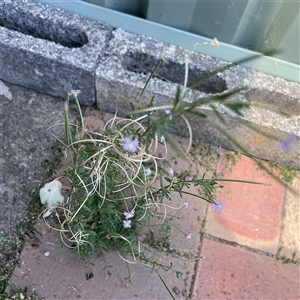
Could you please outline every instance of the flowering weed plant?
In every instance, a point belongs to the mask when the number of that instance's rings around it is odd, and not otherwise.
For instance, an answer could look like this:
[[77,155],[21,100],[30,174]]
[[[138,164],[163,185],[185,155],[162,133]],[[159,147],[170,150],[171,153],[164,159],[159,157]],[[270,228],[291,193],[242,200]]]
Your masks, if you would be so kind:
[[[219,182],[227,179],[206,178],[204,173],[200,178],[191,178],[186,170],[178,175],[172,168],[162,169],[161,162],[167,159],[170,147],[176,150],[177,154],[182,157],[190,150],[192,143],[192,131],[188,120],[189,116],[205,119],[207,117],[196,108],[200,105],[210,105],[212,109],[222,121],[221,115],[214,103],[220,102],[233,112],[240,117],[242,109],[248,107],[248,103],[228,101],[228,97],[240,90],[235,90],[212,96],[206,96],[189,103],[181,102],[186,93],[187,71],[183,90],[178,88],[173,103],[160,106],[155,106],[152,98],[147,107],[142,109],[132,106],[133,112],[129,118],[121,118],[116,115],[104,125],[102,132],[95,132],[85,129],[83,116],[78,99],[79,91],[71,91],[64,104],[66,141],[61,141],[72,159],[63,176],[70,181],[70,188],[67,199],[59,208],[64,214],[55,214],[59,223],[59,227],[55,229],[60,232],[63,243],[69,247],[76,248],[80,257],[88,256],[95,253],[101,255],[108,251],[118,251],[119,255],[127,262],[131,260],[140,262],[151,266],[156,272],[159,267],[165,270],[172,269],[172,265],[165,265],[146,257],[142,250],[144,248],[143,229],[148,226],[151,230],[154,223],[153,219],[159,222],[162,233],[168,236],[172,228],[172,220],[179,217],[181,212],[189,207],[188,202],[183,202],[181,207],[174,208],[175,214],[168,214],[166,208],[172,208],[172,194],[177,193],[181,198],[186,194],[195,196],[202,200],[209,202],[214,210],[219,213],[224,207],[222,200],[214,202],[214,190],[220,186]],[[185,121],[190,137],[187,149],[183,149],[175,143],[169,134],[169,130],[175,128],[176,118],[181,118]],[[69,124],[69,106],[70,97],[74,98],[77,105],[80,117],[78,124]],[[227,137],[242,150],[247,153],[237,141],[216,125],[211,124]],[[198,187],[202,191],[198,194],[192,194],[186,190],[193,185]],[[192,239],[191,233],[185,233],[185,239]],[[192,86],[195,87],[206,79],[202,79]],[[156,70],[154,70],[146,84],[149,82]],[[236,182],[258,183],[238,180]],[[175,271],[178,277],[181,272]]]
[[[170,230],[170,223],[174,215],[168,216],[165,211],[165,207],[170,207],[169,203],[173,193],[178,193],[181,197],[189,192],[183,190],[191,185],[199,186],[203,192],[196,196],[215,205],[213,198],[214,188],[218,185],[216,180],[203,177],[199,179],[190,179],[185,171],[178,176],[174,176],[174,171],[171,167],[163,171],[159,162],[167,158],[168,146],[166,141],[171,140],[167,131],[171,124],[171,106],[161,108],[153,118],[152,102],[149,106],[150,110],[143,115],[136,118],[120,118],[115,116],[106,123],[102,133],[89,131],[84,128],[83,117],[81,117],[81,123],[74,126],[74,131],[68,120],[69,99],[65,102],[66,142],[61,141],[72,154],[69,169],[64,173],[64,177],[68,178],[71,186],[66,203],[61,207],[65,214],[60,221],[62,238],[66,245],[76,248],[81,258],[94,252],[101,253],[112,250],[117,250],[124,259],[130,254],[136,260],[143,260],[140,250],[142,241],[141,232],[145,226],[152,226],[151,219],[158,219],[165,234]],[[73,95],[80,110],[77,95],[80,91],[72,91],[69,96]],[[179,215],[183,208],[188,208],[188,203],[184,202],[181,208],[177,208]],[[175,144],[178,153],[184,155],[183,150]],[[187,233],[187,238],[192,237]]]

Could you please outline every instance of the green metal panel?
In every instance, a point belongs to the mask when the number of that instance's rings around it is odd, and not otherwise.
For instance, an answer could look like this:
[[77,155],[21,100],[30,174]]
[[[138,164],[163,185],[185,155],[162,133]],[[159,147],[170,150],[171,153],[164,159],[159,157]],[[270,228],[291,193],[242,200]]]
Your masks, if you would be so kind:
[[[233,62],[255,56],[257,57],[252,59],[243,64],[257,70],[292,81],[300,82],[300,69],[298,64],[289,62],[271,57],[265,56],[257,56],[258,53],[229,44],[223,43],[218,49],[209,45],[210,39],[205,37],[153,22],[108,9],[78,0],[67,1],[47,0],[40,0],[36,2],[46,3],[102,22],[105,22],[114,27],[119,27],[129,32],[150,36],[156,39],[179,46],[214,57],[227,61]],[[283,41],[291,42],[293,50],[291,52],[295,54],[299,48],[299,43],[297,43],[297,36],[294,43],[290,38],[283,38]],[[288,30],[291,30],[291,27],[299,31],[299,12],[298,19],[295,18],[292,25]],[[299,52],[295,55],[298,60]],[[192,6],[186,8],[188,11]],[[195,13],[198,11],[195,6]],[[290,33],[294,36],[293,32]]]
[[147,14],[145,18],[148,20],[186,31],[190,31],[191,25],[194,19],[194,13],[197,6],[197,1],[174,1],[170,2],[162,1],[155,1],[149,0],[148,5]]
[[85,0],[85,2],[87,2],[100,6],[110,9],[128,14],[135,16],[139,16],[140,14],[140,1],[142,0]]
[[[157,0],[148,0],[148,8],[146,19],[162,24],[194,33],[205,37],[216,38],[220,41],[250,50],[260,52],[264,52],[272,50],[279,51],[273,56],[293,63],[300,64],[299,29],[299,1],[271,1],[267,0],[257,1],[246,0],[238,1],[214,1],[200,0],[196,1],[162,0],[158,2]],[[289,44],[283,43],[283,39],[289,39],[291,42],[290,46],[294,51],[288,51]],[[294,30],[289,30],[291,26]]]

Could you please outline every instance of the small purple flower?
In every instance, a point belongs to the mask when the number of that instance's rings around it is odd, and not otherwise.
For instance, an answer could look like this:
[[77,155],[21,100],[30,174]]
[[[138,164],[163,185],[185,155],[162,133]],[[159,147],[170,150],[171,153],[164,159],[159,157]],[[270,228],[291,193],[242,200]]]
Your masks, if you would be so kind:
[[74,97],[78,97],[76,96],[82,92],[79,90],[71,90],[71,92],[67,93],[71,96],[72,94]]
[[131,228],[131,220],[124,220],[123,223],[123,227],[126,228]]
[[166,109],[165,112],[167,115],[170,115],[169,118],[171,120],[172,120],[172,116],[169,114],[172,112],[168,109]]
[[296,138],[296,137],[295,133],[291,132],[289,136],[289,140],[284,142],[281,144],[281,148],[284,152],[288,152],[291,148],[291,144]]
[[137,151],[137,147],[139,143],[138,139],[137,138],[133,140],[132,141],[130,137],[125,137],[125,140],[124,138],[125,143],[123,147],[124,150],[127,151],[135,152]]
[[190,232],[187,236],[186,234],[186,239],[191,239],[192,236]]
[[134,217],[135,211],[134,209],[129,212],[126,212],[126,210],[123,214],[125,215],[125,219],[127,220],[133,217]]
[[160,140],[162,144],[165,140],[165,139],[164,135],[162,135]]
[[284,152],[288,152],[290,150],[290,146],[289,142],[284,142],[281,144],[281,148]]
[[169,176],[173,177],[174,176],[174,172],[172,168],[171,167],[168,171]]
[[221,203],[223,202],[219,200],[218,202],[217,200],[217,204],[213,204],[213,208],[214,208],[216,212],[220,212],[224,207],[223,203]]
[[189,207],[188,202],[184,202],[183,205],[186,209],[187,208]]
[[66,101],[64,101],[64,108],[67,109],[68,109],[68,102]]
[[150,176],[151,175],[151,171],[149,167],[146,169],[145,170],[146,176]]

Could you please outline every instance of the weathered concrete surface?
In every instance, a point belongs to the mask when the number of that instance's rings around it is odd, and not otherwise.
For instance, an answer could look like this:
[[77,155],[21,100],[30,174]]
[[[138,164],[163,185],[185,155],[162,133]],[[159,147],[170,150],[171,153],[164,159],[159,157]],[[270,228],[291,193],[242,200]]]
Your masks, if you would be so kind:
[[[64,139],[64,127],[62,123],[64,120],[64,114],[63,103],[50,96],[40,94],[33,91],[1,82],[12,93],[12,99],[8,99],[0,93],[0,139],[1,143],[0,152],[0,205],[1,209],[0,220],[0,237],[8,241],[6,246],[15,241],[16,227],[24,225],[27,219],[27,209],[32,199],[29,194],[33,189],[37,189],[45,178],[43,178],[43,174],[49,167],[54,160],[53,149],[54,142],[53,133]],[[52,127],[50,126],[57,124],[57,126]]]
[[60,9],[36,3],[0,3],[0,47],[1,51],[0,60],[0,78],[8,82],[22,86],[46,94],[62,98],[66,98],[66,93],[72,89],[82,91],[81,103],[85,105],[92,105],[96,102],[95,93],[95,71],[102,52],[111,34],[111,28],[101,23],[76,15],[68,13]]
[[[128,33],[120,29],[113,31],[113,36],[98,67],[96,84],[97,94],[97,104],[100,109],[113,112],[117,109],[120,115],[128,114],[131,108],[130,102],[143,109],[154,95],[156,105],[170,103],[174,98],[178,84],[183,84],[185,61],[185,53],[189,58],[189,78],[192,82],[206,73],[218,70],[226,65],[226,63],[210,57],[189,51],[146,37]],[[190,91],[184,100],[186,104],[206,95],[246,87],[243,92],[233,95],[229,100],[247,101],[254,107],[245,111],[242,120],[246,125],[241,124],[238,117],[234,115],[222,105],[218,105],[226,124],[221,122],[208,106],[201,106],[200,111],[206,114],[209,120],[225,130],[241,143],[251,154],[260,158],[277,161],[283,164],[299,169],[299,153],[300,147],[298,137],[293,148],[287,156],[280,148],[281,142],[288,139],[288,132],[294,132],[299,138],[300,134],[300,101],[299,97],[300,85],[254,71],[248,68],[240,67],[234,67],[223,72],[219,72],[215,77],[201,85],[198,90]],[[205,120],[189,118],[194,136],[212,144],[236,150],[238,148]],[[144,96],[139,98],[151,72],[161,60],[161,65],[145,91]],[[184,122],[175,121],[181,134],[186,134],[187,130]],[[263,130],[267,136],[259,134],[256,130]],[[282,116],[282,111],[289,113],[290,117]],[[248,128],[253,126],[255,130]]]

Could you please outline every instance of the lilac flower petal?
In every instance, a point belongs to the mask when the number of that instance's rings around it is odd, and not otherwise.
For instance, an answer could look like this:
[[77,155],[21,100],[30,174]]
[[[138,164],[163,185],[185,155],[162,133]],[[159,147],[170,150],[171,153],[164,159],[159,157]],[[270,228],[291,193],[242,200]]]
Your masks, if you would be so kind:
[[187,234],[189,235],[186,235],[186,239],[191,239],[191,233]]
[[187,208],[189,207],[188,202],[184,202],[183,205],[186,209]]
[[125,217],[126,220],[131,218],[134,217],[135,212],[134,208],[133,210],[130,211],[132,212],[127,213],[129,212],[127,212],[122,213],[126,216]]
[[281,148],[284,152],[288,152],[290,150],[290,146],[289,142],[284,142],[281,144]]
[[223,203],[221,203],[223,202],[219,200],[218,202],[217,200],[217,204],[214,204],[213,207],[214,208],[216,212],[220,212],[224,207]]
[[166,109],[165,112],[167,115],[170,114],[171,111],[168,109]]
[[169,176],[172,176],[170,177],[174,176],[174,172],[172,168],[171,167],[168,171]]
[[124,220],[123,223],[123,227],[126,228],[131,228],[131,220]]
[[72,95],[75,97],[82,92],[79,90],[71,90],[71,92],[67,92],[69,93],[67,94],[71,96]]
[[124,139],[125,143],[123,147],[124,150],[127,151],[135,152],[137,151],[137,147],[139,142],[137,138],[135,140],[131,140],[131,138],[129,137],[125,137]]
[[151,171],[149,167],[146,169],[145,170],[146,176],[150,176],[151,175]]

